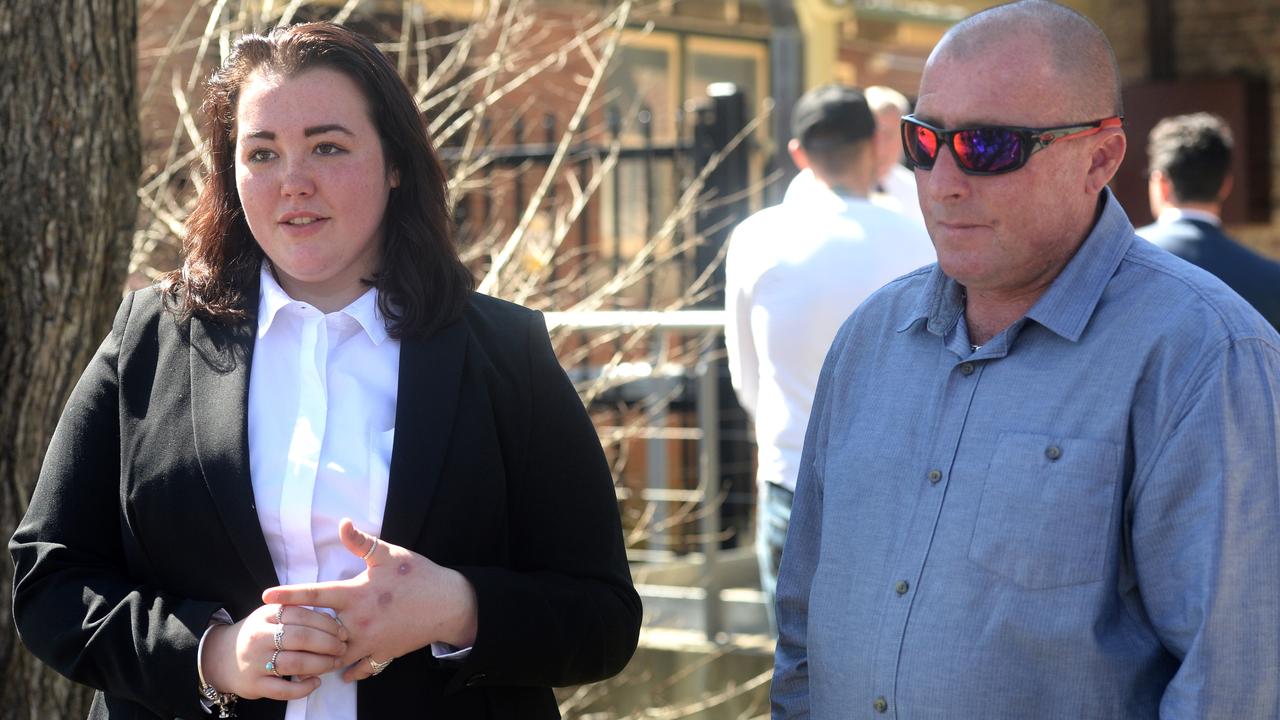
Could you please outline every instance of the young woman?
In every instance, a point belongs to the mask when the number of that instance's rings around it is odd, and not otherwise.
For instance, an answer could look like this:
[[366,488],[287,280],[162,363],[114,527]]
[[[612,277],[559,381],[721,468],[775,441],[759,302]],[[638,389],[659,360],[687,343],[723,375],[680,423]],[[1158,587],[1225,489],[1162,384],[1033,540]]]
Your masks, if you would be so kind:
[[97,689],[91,718],[197,718],[209,716],[334,720],[401,717],[534,719],[559,717],[550,686],[596,681],[622,670],[636,646],[641,610],[627,567],[612,482],[594,428],[554,356],[540,314],[475,293],[450,238],[445,177],[408,90],[387,59],[369,41],[337,25],[312,22],[242,39],[210,82],[206,102],[209,173],[189,223],[185,264],[160,287],[127,296],[108,337],[75,388],[52,442],[30,507],[9,546],[16,566],[14,614],[23,643],[60,673]]

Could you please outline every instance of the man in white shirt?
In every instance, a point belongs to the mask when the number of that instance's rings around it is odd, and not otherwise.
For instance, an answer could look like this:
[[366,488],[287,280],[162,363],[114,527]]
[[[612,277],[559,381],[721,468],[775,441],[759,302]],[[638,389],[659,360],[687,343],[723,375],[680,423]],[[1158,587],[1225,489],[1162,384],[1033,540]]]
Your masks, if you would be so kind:
[[933,248],[923,226],[868,200],[876,175],[876,152],[872,141],[877,123],[861,90],[829,84],[802,95],[793,112],[793,137],[788,147],[795,164],[812,175],[802,188],[792,187],[782,204],[760,211],[739,225],[730,238],[726,264],[726,343],[732,380],[740,402],[753,419],[759,452],[757,538],[762,587],[772,600],[812,399],[824,357],[840,325],[858,304],[888,281],[934,261]]
[[887,86],[870,86],[865,91],[867,102],[875,116],[877,126],[874,142],[875,148],[877,181],[871,196],[873,201],[917,221],[923,226],[924,222],[918,198],[914,174],[902,164],[902,147],[900,119],[911,112],[909,101],[903,94]]

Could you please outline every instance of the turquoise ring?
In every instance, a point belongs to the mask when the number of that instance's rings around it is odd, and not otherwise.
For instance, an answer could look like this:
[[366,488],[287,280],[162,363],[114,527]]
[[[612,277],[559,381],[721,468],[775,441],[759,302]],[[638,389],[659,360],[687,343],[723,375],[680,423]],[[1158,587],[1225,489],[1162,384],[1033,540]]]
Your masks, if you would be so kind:
[[265,670],[280,678],[282,677],[278,671],[277,662],[278,657],[281,651],[279,650],[275,650],[272,655],[270,660],[265,665]]

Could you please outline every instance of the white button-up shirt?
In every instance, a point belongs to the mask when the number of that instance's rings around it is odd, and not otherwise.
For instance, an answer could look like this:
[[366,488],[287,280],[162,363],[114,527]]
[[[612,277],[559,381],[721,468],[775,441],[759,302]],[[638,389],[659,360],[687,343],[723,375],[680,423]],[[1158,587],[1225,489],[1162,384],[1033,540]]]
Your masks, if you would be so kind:
[[[336,529],[341,518],[350,517],[361,531],[380,535],[388,490],[401,343],[388,335],[373,288],[340,311],[327,314],[286,294],[264,262],[261,278],[257,337],[252,359],[248,404],[248,433],[251,474],[258,516],[279,582],[289,584],[348,579],[362,572],[367,565],[343,546]],[[306,698],[288,702],[286,720],[356,720],[356,685],[342,682],[340,670],[321,676],[321,686]]]
[[863,198],[838,195],[813,176],[801,174],[789,189],[782,205],[763,209],[740,224],[731,235],[726,263],[726,343],[730,373],[738,399],[754,420],[758,452],[758,479],[794,490],[812,401],[825,355],[841,324],[861,302],[887,282],[935,260],[934,250],[923,225]]

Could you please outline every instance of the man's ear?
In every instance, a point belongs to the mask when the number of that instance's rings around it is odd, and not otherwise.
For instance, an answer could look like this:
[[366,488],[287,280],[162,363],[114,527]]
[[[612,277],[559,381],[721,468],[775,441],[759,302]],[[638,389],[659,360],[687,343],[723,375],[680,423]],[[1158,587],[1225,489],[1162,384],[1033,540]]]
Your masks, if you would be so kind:
[[792,138],[788,143],[788,152],[798,170],[804,170],[809,168],[810,164],[807,154],[801,146],[798,139]]
[[1086,190],[1092,194],[1098,193],[1111,181],[1124,158],[1127,146],[1127,139],[1125,133],[1121,130],[1104,130],[1101,136],[1093,145],[1090,157],[1090,165],[1086,179]]
[[1163,211],[1172,204],[1172,183],[1160,170],[1152,170],[1148,178],[1148,197],[1151,214],[1157,219]]
[[1234,187],[1234,178],[1229,172],[1224,178],[1222,185],[1218,193],[1217,197],[1218,203],[1224,203]]

